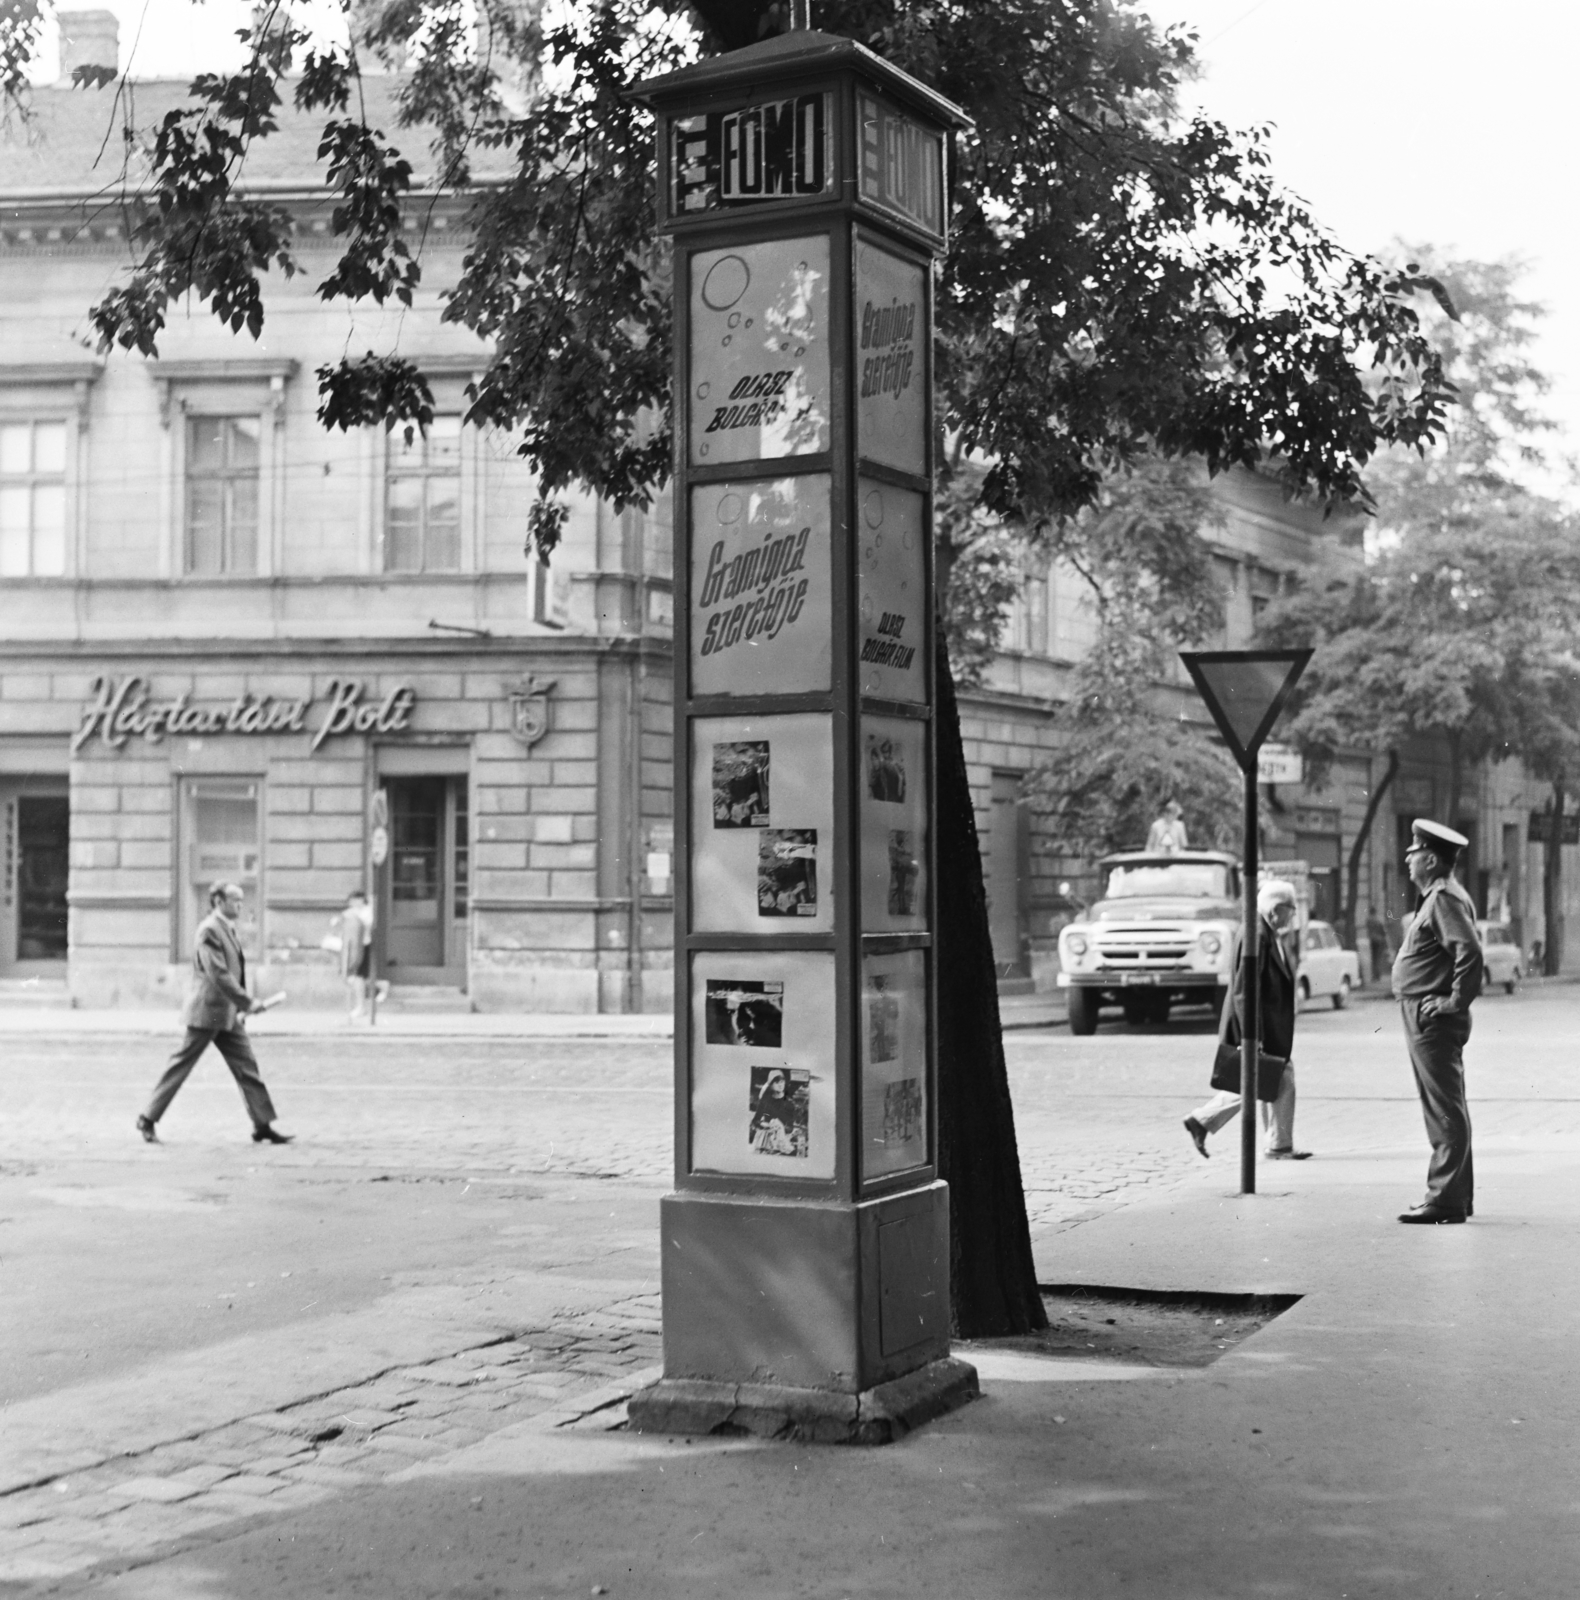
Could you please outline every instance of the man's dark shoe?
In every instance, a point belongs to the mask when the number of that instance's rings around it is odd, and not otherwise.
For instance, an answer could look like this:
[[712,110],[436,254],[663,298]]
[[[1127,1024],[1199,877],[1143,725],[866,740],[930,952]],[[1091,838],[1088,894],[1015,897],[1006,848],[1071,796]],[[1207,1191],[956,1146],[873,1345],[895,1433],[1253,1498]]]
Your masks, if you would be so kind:
[[1465,1212],[1444,1209],[1428,1205],[1420,1205],[1400,1215],[1397,1220],[1402,1223],[1418,1225],[1461,1224],[1468,1220]]
[[294,1136],[281,1133],[268,1124],[259,1124],[254,1126],[252,1134],[252,1141],[256,1143],[266,1142],[277,1145],[282,1145],[293,1142]]
[[1207,1131],[1202,1123],[1193,1117],[1187,1117],[1184,1121],[1183,1126],[1191,1138],[1197,1150],[1202,1157],[1209,1158],[1209,1153],[1206,1145]]
[[136,1120],[136,1128],[146,1143],[159,1143],[155,1124],[145,1115],[139,1115]]
[[1308,1150],[1299,1150],[1291,1147],[1269,1149],[1265,1153],[1267,1160],[1291,1160],[1300,1161],[1312,1158],[1313,1152]]

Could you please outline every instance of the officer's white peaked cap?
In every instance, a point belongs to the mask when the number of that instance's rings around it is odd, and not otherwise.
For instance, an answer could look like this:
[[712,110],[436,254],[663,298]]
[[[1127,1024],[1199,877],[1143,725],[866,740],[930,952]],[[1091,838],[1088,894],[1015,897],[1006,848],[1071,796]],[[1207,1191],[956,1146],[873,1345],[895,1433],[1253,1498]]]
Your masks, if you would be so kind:
[[1457,831],[1431,820],[1418,818],[1412,822],[1413,833],[1418,842],[1451,859],[1469,844],[1469,839]]

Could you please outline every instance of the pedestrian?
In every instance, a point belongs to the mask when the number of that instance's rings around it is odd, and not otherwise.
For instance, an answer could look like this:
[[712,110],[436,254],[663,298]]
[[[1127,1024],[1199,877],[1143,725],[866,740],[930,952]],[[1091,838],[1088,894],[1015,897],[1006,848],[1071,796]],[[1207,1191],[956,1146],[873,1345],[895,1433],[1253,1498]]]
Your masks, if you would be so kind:
[[145,1142],[158,1142],[156,1125],[210,1043],[218,1048],[241,1091],[251,1120],[253,1142],[287,1144],[293,1138],[272,1128],[276,1114],[242,1021],[246,1014],[267,1010],[274,1002],[258,1002],[247,992],[245,956],[235,927],[245,898],[242,889],[234,883],[216,883],[209,893],[210,913],[200,922],[194,941],[192,985],[184,1012],[186,1039],[173,1055],[146,1109],[135,1123]]
[[1172,797],[1165,804],[1161,815],[1152,822],[1147,839],[1146,848],[1149,852],[1171,854],[1188,848],[1188,839],[1181,806]]
[[[342,975],[351,995],[350,1021],[358,1021],[368,1014],[369,994],[375,987],[371,972],[373,915],[367,895],[358,888],[348,895],[345,908],[337,920]],[[388,994],[389,984],[381,981],[378,985],[378,997],[381,1001]]]
[[1371,975],[1374,982],[1380,979],[1383,973],[1389,966],[1389,946],[1386,925],[1374,904],[1369,906],[1366,924],[1366,930],[1371,956]]
[[[1295,964],[1283,936],[1294,924],[1299,910],[1294,885],[1284,880],[1271,879],[1263,883],[1257,897],[1262,929],[1258,940],[1259,1056],[1284,1062],[1275,1098],[1263,1101],[1263,1129],[1271,1128],[1271,1141],[1264,1154],[1272,1160],[1306,1160],[1313,1152],[1294,1148],[1296,1089],[1292,1055],[1298,995]],[[1237,1055],[1243,1036],[1245,987],[1242,934],[1237,929],[1230,956],[1232,987],[1220,1024],[1218,1051],[1227,1064],[1229,1051]],[[1239,1089],[1224,1087],[1183,1121],[1198,1153],[1207,1158],[1206,1138],[1230,1122],[1242,1109]],[[1238,1065],[1231,1069],[1237,1079]],[[1259,1100],[1261,1063],[1259,1058]]]
[[1415,819],[1405,864],[1422,900],[1392,966],[1392,983],[1400,1002],[1407,1047],[1420,1098],[1427,1135],[1432,1148],[1425,1199],[1398,1218],[1406,1224],[1458,1224],[1474,1214],[1474,1191],[1471,1128],[1464,1084],[1463,1051],[1471,1032],[1470,1006],[1480,992],[1483,964],[1473,900],[1452,874],[1460,850],[1468,844],[1466,836],[1431,820]]

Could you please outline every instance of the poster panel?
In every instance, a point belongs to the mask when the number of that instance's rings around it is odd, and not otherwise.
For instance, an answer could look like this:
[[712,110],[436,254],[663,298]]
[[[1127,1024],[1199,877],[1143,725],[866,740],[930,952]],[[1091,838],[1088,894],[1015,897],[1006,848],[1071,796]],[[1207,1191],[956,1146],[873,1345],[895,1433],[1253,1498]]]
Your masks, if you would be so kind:
[[920,950],[864,958],[861,1019],[862,1177],[870,1179],[924,1165],[927,1161],[927,1018],[926,957]]
[[857,445],[859,454],[894,468],[920,475],[926,471],[926,399],[928,337],[924,269],[859,237],[856,243],[856,301]]
[[835,1173],[836,1135],[834,958],[832,952],[699,952],[692,955],[691,1170],[770,1177],[829,1179]]
[[833,930],[833,800],[831,723],[827,713],[805,713],[768,716],[699,718],[692,723],[692,929],[701,932],[785,933],[826,932]]
[[689,459],[694,466],[812,454],[830,448],[829,309],[829,244],[826,234],[702,251],[691,258]]
[[821,473],[801,477],[696,486],[691,491],[692,528],[690,666],[693,695],[823,692],[830,688],[832,651],[830,540],[831,478]]
[[928,836],[927,728],[924,723],[899,717],[864,716],[860,760],[861,872],[861,928],[866,933],[926,931]]
[[861,694],[904,702],[926,703],[926,662],[925,505],[922,494],[861,477],[858,481],[858,669]]

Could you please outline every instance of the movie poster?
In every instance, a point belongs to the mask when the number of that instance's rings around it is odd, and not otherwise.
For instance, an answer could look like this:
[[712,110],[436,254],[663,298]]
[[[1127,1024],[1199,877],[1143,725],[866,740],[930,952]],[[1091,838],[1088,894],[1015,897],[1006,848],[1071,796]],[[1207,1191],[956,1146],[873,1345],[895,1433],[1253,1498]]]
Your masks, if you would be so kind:
[[770,818],[770,743],[766,740],[713,744],[712,749],[712,813],[714,828],[766,828]]
[[690,958],[690,1031],[689,1138],[690,1171],[822,1179],[834,1177],[837,1139],[835,967],[832,951],[695,951]]
[[858,482],[858,668],[862,694],[916,705],[927,702],[927,655],[926,550],[925,504],[921,494],[864,478]]
[[928,1158],[926,1097],[928,1033],[927,957],[921,950],[867,956],[863,962],[861,1072],[863,1175],[869,1179],[923,1165]]
[[750,1073],[748,1135],[748,1145],[757,1155],[807,1159],[810,1153],[809,1118],[811,1076],[808,1071],[778,1066],[753,1066]]
[[704,1038],[707,1044],[778,1050],[783,1043],[783,981],[706,979]]
[[757,933],[787,930],[792,920],[796,933],[832,931],[834,894],[827,852],[833,835],[832,724],[827,712],[695,718],[692,724],[689,919],[693,931]]
[[862,929],[868,933],[921,931],[927,926],[927,773],[928,725],[922,720],[892,716],[866,715],[862,724],[862,764],[860,810],[861,843]]
[[856,314],[857,432],[859,452],[865,457],[919,476],[926,474],[926,404],[929,347],[924,268],[859,239],[856,251]]
[[817,913],[817,831],[813,829],[767,829],[759,838],[758,869],[758,911],[762,917],[815,917]]
[[829,248],[826,234],[700,251],[691,258],[689,442],[691,464],[702,465],[802,455],[828,450],[830,436],[828,320]]
[[691,491],[690,674],[693,695],[739,695],[828,691],[831,685],[832,642],[830,548],[831,478],[822,474],[694,486]]

